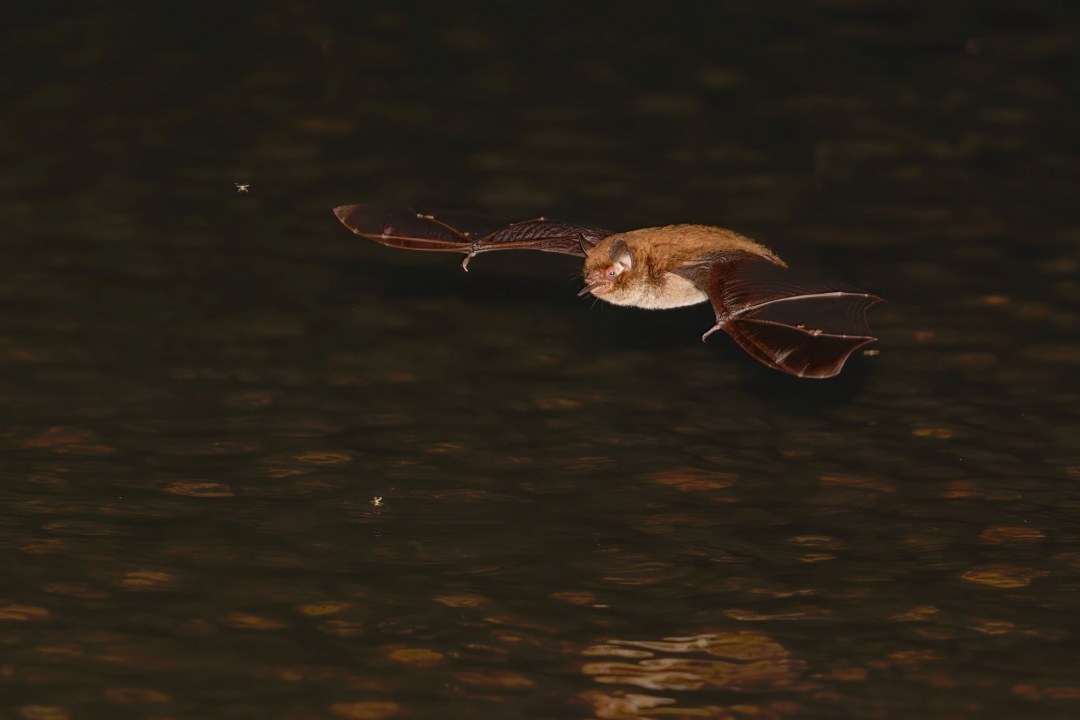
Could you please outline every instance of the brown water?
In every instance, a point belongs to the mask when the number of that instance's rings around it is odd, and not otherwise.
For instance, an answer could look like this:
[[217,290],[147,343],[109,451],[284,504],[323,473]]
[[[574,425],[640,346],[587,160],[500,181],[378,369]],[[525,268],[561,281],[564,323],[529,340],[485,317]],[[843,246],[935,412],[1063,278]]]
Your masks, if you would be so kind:
[[[0,293],[0,532],[5,570],[0,588],[0,718],[768,718],[1077,717],[1080,713],[1080,477],[1078,253],[1080,27],[1070,2],[884,3],[821,0],[781,12],[738,1],[698,9],[636,2],[562,10],[495,4],[483,12],[399,9],[395,3],[232,3],[188,12],[122,6],[64,17],[28,9],[5,30]],[[684,221],[726,224],[776,247],[792,262],[887,297],[872,313],[880,355],[857,356],[836,381],[796,381],[757,365],[725,338],[697,341],[713,320],[707,307],[651,314],[579,301],[575,261],[553,256],[481,256],[462,274],[454,257],[396,252],[348,235],[329,208],[360,200],[473,210],[515,219],[543,214],[620,228]]]

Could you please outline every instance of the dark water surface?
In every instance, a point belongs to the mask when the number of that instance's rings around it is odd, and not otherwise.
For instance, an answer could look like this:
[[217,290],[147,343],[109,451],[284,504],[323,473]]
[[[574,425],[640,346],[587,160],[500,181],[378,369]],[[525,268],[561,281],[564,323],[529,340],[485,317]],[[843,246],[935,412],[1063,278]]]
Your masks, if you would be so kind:
[[[0,267],[0,544],[0,717],[27,720],[98,718],[918,718],[1080,717],[1080,332],[1080,213],[1080,30],[1073,2],[915,3],[820,0],[768,9],[756,3],[516,5],[416,10],[394,3],[232,3],[182,11],[123,4],[60,18],[29,7],[4,30]],[[546,214],[620,229],[684,221],[728,225],[774,246],[793,263],[872,290],[890,301],[872,311],[880,355],[856,356],[838,380],[801,382],[754,364],[725,337],[697,341],[713,319],[705,306],[654,314],[581,301],[575,260],[528,254],[479,257],[466,276],[453,256],[397,252],[348,235],[329,208],[362,200],[466,209],[514,219]]]

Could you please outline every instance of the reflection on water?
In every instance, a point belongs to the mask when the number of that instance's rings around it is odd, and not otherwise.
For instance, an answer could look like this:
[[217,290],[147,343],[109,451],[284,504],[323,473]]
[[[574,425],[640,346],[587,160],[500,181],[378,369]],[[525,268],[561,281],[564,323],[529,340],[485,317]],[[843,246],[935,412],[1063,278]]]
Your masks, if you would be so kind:
[[[650,690],[754,692],[794,692],[814,687],[800,680],[805,664],[790,657],[790,653],[764,633],[740,631],[721,634],[705,634],[687,638],[668,638],[661,641],[616,641],[588,648],[583,653],[591,658],[618,657],[618,661],[591,661],[581,669],[600,683],[630,685]],[[675,711],[685,713],[686,709],[675,706],[676,698],[659,695],[620,692],[612,694],[590,691],[583,696],[592,704],[597,717],[618,719],[623,718],[669,716]],[[694,707],[696,714],[709,717],[740,716],[734,708],[710,705]],[[775,705],[768,710],[797,709],[798,704],[788,702]]]
[[[1080,572],[1077,285],[1075,52],[1080,42],[1070,3],[876,3],[820,1],[784,10],[721,2],[700,16],[625,1],[617,14],[582,6],[579,16],[500,5],[482,13],[351,3],[232,5],[206,15],[124,5],[71,17],[15,17],[2,45],[17,73],[4,106],[0,312],[0,545],[7,560],[0,597],[0,716],[24,719],[185,718],[1076,717],[1080,712],[1075,636]],[[873,290],[890,301],[874,312],[880,352],[856,356],[838,380],[808,385],[757,366],[721,339],[695,341],[713,321],[707,307],[647,314],[578,301],[578,264],[561,257],[481,258],[462,274],[454,257],[391,252],[343,232],[329,208],[362,199],[477,210],[511,219],[547,214],[619,228],[683,221],[723,223],[762,239],[795,263]]]

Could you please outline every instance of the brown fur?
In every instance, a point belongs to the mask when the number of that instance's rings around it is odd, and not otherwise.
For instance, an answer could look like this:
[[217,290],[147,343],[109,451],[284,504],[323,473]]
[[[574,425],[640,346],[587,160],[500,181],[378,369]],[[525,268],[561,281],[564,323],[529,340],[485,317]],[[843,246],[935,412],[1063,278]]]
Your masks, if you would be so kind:
[[625,240],[633,259],[632,266],[615,278],[612,287],[596,293],[599,298],[617,305],[628,305],[652,309],[666,309],[704,302],[708,298],[684,278],[671,272],[711,253],[730,251],[750,252],[783,266],[784,262],[765,246],[730,230],[712,226],[681,224],[661,227],[647,228],[614,234],[601,240],[588,254],[584,268],[584,276],[601,275],[603,270],[612,264],[611,247],[617,238]]

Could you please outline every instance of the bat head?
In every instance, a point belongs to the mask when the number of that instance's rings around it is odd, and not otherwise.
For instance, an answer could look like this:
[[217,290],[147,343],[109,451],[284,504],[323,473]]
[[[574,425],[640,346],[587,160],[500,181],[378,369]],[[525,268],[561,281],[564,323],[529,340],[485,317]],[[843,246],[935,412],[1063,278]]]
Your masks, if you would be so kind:
[[613,236],[597,244],[587,257],[583,271],[586,285],[578,295],[592,294],[597,297],[615,292],[625,283],[634,263],[633,256],[624,238],[617,236]]

